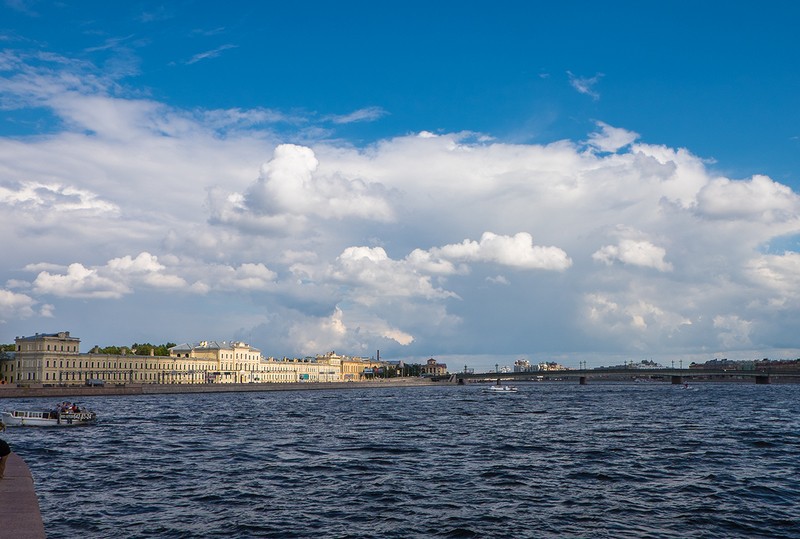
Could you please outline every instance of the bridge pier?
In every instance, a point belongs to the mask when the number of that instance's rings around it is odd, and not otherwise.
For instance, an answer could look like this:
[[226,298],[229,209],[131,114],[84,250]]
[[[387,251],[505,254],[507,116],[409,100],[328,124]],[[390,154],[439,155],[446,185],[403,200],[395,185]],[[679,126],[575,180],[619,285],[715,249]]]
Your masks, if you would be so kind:
[[586,385],[587,383],[587,377],[585,376],[580,376],[579,379],[579,384],[582,385]]
[[757,375],[755,378],[756,384],[760,385],[764,385],[769,384],[771,383],[769,375]]
[[672,375],[671,378],[671,384],[676,385],[683,384],[683,377],[679,375]]

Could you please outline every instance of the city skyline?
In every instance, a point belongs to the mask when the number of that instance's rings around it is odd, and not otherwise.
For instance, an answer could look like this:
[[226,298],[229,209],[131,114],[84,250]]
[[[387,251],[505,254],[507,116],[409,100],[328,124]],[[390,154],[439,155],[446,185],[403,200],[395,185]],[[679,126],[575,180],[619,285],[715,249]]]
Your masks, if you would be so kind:
[[683,2],[548,5],[544,3],[410,2],[388,4],[311,2],[301,7],[198,2],[109,5],[105,3],[8,0],[0,5],[0,216],[5,257],[0,269],[0,343],[36,333],[71,331],[88,347],[145,343],[241,340],[274,357],[338,353],[392,359],[438,358],[452,370],[491,368],[521,359],[596,366],[651,359],[658,362],[800,357],[797,327],[800,316],[800,75],[794,26],[800,7],[743,3],[720,10]]

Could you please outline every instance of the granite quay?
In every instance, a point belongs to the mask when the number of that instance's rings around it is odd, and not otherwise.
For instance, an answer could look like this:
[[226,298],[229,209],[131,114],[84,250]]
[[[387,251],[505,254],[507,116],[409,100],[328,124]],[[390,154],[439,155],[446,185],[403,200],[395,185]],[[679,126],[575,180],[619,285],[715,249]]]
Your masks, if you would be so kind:
[[38,500],[35,490],[32,475],[26,463],[16,454],[12,452],[8,457],[3,477],[0,481],[0,507],[2,507],[2,521],[0,525],[0,538],[19,539],[42,539],[46,537]]
[[50,397],[57,399],[64,397],[115,396],[175,394],[249,392],[307,390],[325,390],[371,388],[405,387],[441,385],[452,385],[450,379],[417,378],[399,378],[373,381],[351,382],[287,383],[209,384],[125,384],[110,386],[81,386],[47,387],[40,384],[0,385],[0,399],[8,398]]

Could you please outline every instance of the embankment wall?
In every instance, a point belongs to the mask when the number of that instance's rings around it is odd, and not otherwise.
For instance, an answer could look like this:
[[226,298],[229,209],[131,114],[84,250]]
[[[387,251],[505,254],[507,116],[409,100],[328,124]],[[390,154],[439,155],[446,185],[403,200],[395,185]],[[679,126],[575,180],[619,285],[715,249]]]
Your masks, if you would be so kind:
[[56,399],[67,397],[110,396],[165,394],[224,393],[245,392],[350,389],[399,387],[417,387],[437,385],[453,385],[448,382],[436,382],[423,378],[399,378],[375,381],[351,382],[278,383],[218,384],[128,384],[121,386],[90,387],[84,386],[46,387],[39,385],[22,386],[6,385],[0,386],[0,398],[13,398],[44,397]]

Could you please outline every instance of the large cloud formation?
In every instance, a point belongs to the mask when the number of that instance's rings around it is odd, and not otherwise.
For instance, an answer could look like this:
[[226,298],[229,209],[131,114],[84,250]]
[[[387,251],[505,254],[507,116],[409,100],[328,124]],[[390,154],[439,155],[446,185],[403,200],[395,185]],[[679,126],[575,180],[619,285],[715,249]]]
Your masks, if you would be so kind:
[[[4,108],[44,107],[64,122],[47,136],[0,138],[0,229],[8,253],[0,281],[0,318],[16,335],[65,328],[94,341],[127,343],[133,325],[153,341],[243,337],[271,355],[385,350],[384,356],[469,355],[478,347],[499,354],[590,354],[600,362],[604,356],[698,356],[779,349],[797,353],[799,253],[774,248],[800,232],[800,197],[790,188],[762,175],[746,178],[724,178],[691,151],[642,142],[638,134],[600,122],[584,141],[558,141],[548,144],[510,144],[477,133],[409,134],[358,147],[295,135],[289,144],[273,125],[287,118],[266,110],[180,111],[150,100],[114,95],[100,76],[66,78],[63,71],[4,53],[5,76],[0,81]],[[382,113],[352,117],[379,118]]]

